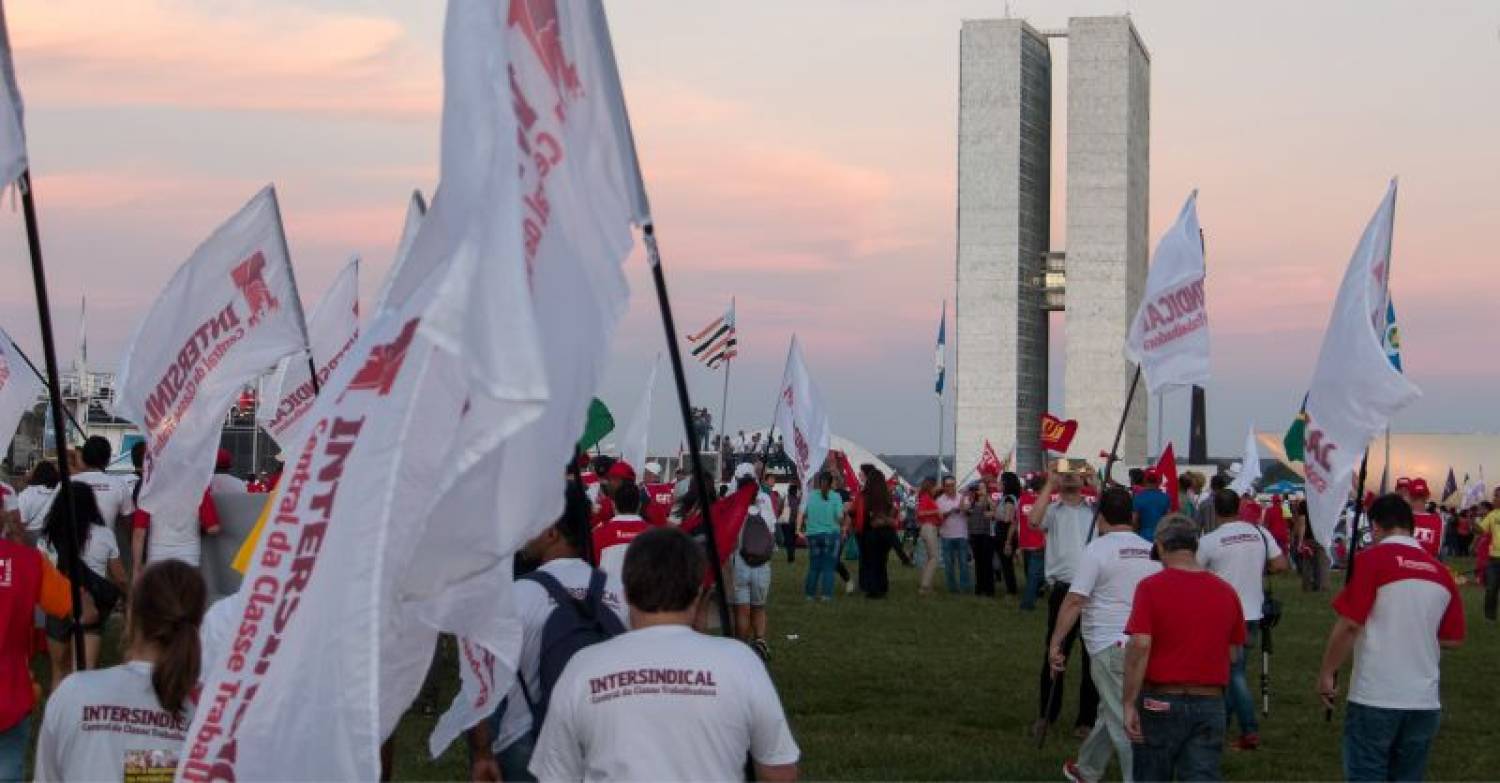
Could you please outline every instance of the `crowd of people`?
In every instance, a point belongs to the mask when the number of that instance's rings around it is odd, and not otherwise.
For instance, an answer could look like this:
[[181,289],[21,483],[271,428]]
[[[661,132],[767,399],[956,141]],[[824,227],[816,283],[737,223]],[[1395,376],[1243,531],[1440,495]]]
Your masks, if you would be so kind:
[[[564,513],[517,555],[514,601],[522,642],[517,678],[497,711],[466,734],[473,780],[735,779],[750,771],[760,780],[794,780],[801,757],[769,673],[772,568],[782,553],[789,568],[805,549],[804,600],[819,604],[858,592],[871,601],[889,596],[891,560],[915,570],[918,595],[934,594],[938,569],[950,595],[1018,596],[1021,611],[1047,606],[1033,735],[1041,738],[1060,720],[1069,691],[1065,674],[1076,642],[1083,668],[1072,729],[1082,744],[1062,772],[1072,781],[1100,781],[1114,758],[1127,779],[1217,779],[1224,748],[1253,751],[1262,747],[1247,654],[1280,618],[1266,575],[1297,567],[1305,590],[1327,589],[1327,559],[1308,533],[1305,503],[1274,497],[1267,503],[1230,489],[1228,476],[1182,475],[1175,500],[1153,468],[1134,472],[1128,488],[1064,466],[1040,474],[989,473],[972,482],[928,478],[913,488],[870,463],[855,468],[836,452],[805,491],[752,458],[736,463],[728,485],[681,469],[669,480],[658,464],[582,458],[568,470]],[[192,707],[191,692],[224,639],[201,629],[209,606],[194,547],[153,539],[151,520],[134,506],[135,477],[110,474],[108,442],[90,438],[70,459],[75,521],[58,511],[59,471],[51,462],[37,465],[20,494],[5,496],[0,559],[9,578],[0,588],[0,781],[21,779],[35,694],[28,668],[36,615],[41,614],[53,669],[36,747],[37,779],[103,779],[175,768]],[[1464,639],[1462,604],[1443,557],[1448,524],[1430,508],[1426,482],[1402,479],[1393,494],[1353,502],[1343,528],[1363,551],[1352,560],[1337,546],[1328,554],[1351,572],[1337,598],[1317,693],[1331,705],[1337,696],[1336,672],[1353,657],[1342,758],[1349,779],[1420,779],[1439,720],[1440,649]],[[128,604],[124,664],[98,671],[101,630],[116,606]],[[216,532],[212,494],[248,490],[221,454],[200,515],[201,535]],[[1486,615],[1494,620],[1500,592],[1500,559],[1486,562]],[[74,622],[83,631],[86,671],[72,673]],[[1473,525],[1487,551],[1500,514],[1491,512]],[[727,605],[720,608],[709,551],[719,555]],[[130,721],[101,719],[101,703],[129,710]],[[115,526],[130,530],[130,554],[117,544]],[[83,574],[75,608],[67,576]]]

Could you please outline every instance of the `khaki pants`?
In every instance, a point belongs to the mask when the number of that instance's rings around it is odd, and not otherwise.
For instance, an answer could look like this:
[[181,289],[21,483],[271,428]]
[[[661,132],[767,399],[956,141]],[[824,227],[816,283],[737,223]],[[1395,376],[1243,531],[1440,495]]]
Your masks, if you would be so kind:
[[1091,656],[1091,675],[1099,695],[1100,709],[1093,729],[1080,748],[1078,755],[1079,773],[1087,780],[1103,780],[1112,750],[1117,757],[1126,783],[1130,783],[1133,777],[1132,746],[1123,726],[1123,689],[1125,652],[1123,646],[1116,644]]
[[938,527],[933,525],[922,525],[920,529],[920,536],[927,555],[921,574],[920,585],[922,591],[930,591],[941,554],[941,547]]

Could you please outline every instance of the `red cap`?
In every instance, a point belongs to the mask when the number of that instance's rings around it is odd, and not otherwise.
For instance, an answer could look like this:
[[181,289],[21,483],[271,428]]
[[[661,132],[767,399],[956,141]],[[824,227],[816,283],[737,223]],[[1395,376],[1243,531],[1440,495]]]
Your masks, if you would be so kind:
[[1416,478],[1411,480],[1409,490],[1409,494],[1414,497],[1421,498],[1428,498],[1431,494],[1430,489],[1425,479],[1421,478]]
[[635,481],[636,475],[634,469],[626,462],[621,460],[615,462],[608,470],[606,474],[606,478],[611,479],[618,479],[631,482]]
[[1147,482],[1159,482],[1161,477],[1160,471],[1155,467],[1149,467],[1144,470],[1144,480]]
[[1399,477],[1395,484],[1395,490],[1399,492],[1404,490],[1409,492],[1412,487],[1412,480],[1407,477]]
[[215,466],[217,470],[226,470],[232,467],[233,463],[233,456],[228,450],[221,448],[217,451]]

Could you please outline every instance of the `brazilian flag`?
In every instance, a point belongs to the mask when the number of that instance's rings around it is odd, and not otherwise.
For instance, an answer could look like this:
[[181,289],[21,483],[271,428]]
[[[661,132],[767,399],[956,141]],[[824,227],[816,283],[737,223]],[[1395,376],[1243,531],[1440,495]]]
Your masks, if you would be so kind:
[[1305,431],[1307,419],[1306,408],[1307,399],[1305,395],[1302,407],[1284,436],[1283,445],[1285,453],[1289,461],[1296,462],[1304,462]]
[[615,422],[611,413],[605,404],[596,397],[591,401],[588,411],[585,429],[578,443],[578,451],[587,452],[598,444],[610,433],[615,429]]

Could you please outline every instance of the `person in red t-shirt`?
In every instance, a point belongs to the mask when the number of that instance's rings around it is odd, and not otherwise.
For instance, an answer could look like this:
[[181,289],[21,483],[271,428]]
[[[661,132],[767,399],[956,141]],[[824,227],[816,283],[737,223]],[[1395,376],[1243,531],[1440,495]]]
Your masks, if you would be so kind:
[[1130,637],[1126,652],[1124,695],[1124,726],[1133,743],[1133,780],[1219,780],[1226,728],[1225,688],[1229,682],[1231,657],[1246,640],[1246,627],[1239,597],[1229,584],[1200,566],[1196,558],[1198,535],[1196,522],[1180,514],[1171,514],[1160,522],[1154,543],[1165,570],[1140,582],[1124,632]]
[[1021,598],[1020,609],[1024,611],[1034,611],[1044,580],[1046,532],[1030,525],[1030,515],[1043,482],[1043,477],[1034,474],[1026,476],[1027,484],[1023,491],[1018,479],[1015,486],[1006,488],[1007,495],[1017,489],[1016,512],[1016,522],[1010,526],[1003,552],[1007,558],[1017,550],[1021,553],[1026,584]]
[[615,511],[613,497],[622,484],[629,484],[635,485],[636,480],[636,474],[632,466],[621,459],[611,464],[605,473],[603,485],[600,492],[592,522],[593,528],[607,523],[615,517]]
[[70,583],[37,549],[12,540],[0,539],[0,780],[22,780],[24,763],[29,741],[30,717],[36,695],[30,675],[29,664],[33,649],[34,611],[39,607],[48,615],[60,619],[68,618],[72,610]]
[[1427,509],[1431,494],[1427,481],[1423,478],[1414,478],[1407,481],[1403,492],[1403,480],[1397,482],[1397,494],[1407,501],[1413,513],[1414,537],[1431,556],[1440,559],[1444,525],[1440,515]]
[[933,580],[941,554],[938,531],[943,517],[936,503],[936,480],[930,477],[923,479],[918,489],[917,508],[917,517],[920,529],[919,536],[920,553],[915,559],[921,563],[920,587],[919,592],[924,595],[931,592]]

